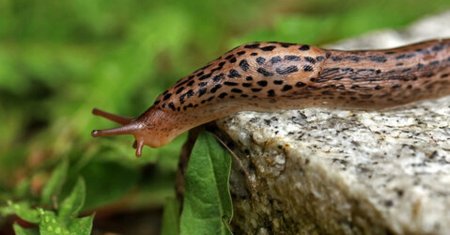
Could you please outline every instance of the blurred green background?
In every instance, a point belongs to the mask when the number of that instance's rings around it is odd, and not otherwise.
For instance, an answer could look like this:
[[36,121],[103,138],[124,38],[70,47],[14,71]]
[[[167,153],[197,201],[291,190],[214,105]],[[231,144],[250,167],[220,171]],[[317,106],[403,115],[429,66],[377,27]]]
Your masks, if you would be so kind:
[[[374,0],[370,1],[354,0],[347,1],[337,0],[247,0],[210,1],[206,0],[151,0],[74,0],[68,1],[46,0],[0,0],[0,201],[22,198],[35,199],[55,165],[63,159],[70,160],[70,179],[82,174],[87,182],[87,209],[113,214],[117,211],[156,209],[157,215],[165,196],[172,195],[178,154],[184,137],[165,147],[158,149],[145,148],[142,159],[135,159],[131,137],[92,139],[89,132],[93,129],[114,127],[114,124],[91,115],[92,108],[97,107],[119,114],[135,116],[144,111],[162,91],[177,80],[241,43],[252,41],[279,41],[307,43],[318,45],[357,35],[379,28],[400,28],[421,17],[450,9],[450,0]],[[8,222],[0,217],[0,226]]]

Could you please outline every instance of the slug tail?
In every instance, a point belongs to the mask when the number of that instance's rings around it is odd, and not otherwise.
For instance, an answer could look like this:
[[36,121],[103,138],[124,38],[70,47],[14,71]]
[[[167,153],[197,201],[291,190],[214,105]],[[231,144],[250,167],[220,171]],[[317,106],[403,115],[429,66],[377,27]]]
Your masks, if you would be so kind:
[[133,120],[132,118],[124,117],[114,114],[106,112],[102,110],[95,108],[91,111],[94,115],[102,117],[119,124],[124,125],[131,123]]

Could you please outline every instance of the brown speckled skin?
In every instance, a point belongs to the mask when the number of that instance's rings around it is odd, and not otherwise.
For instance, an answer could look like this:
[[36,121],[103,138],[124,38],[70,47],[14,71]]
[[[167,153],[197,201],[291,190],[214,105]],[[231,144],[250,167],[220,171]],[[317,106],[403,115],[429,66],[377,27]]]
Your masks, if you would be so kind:
[[314,106],[338,108],[374,109],[396,106],[419,100],[434,98],[450,94],[450,38],[423,42],[392,49],[381,50],[349,51],[329,50],[303,45],[273,42],[246,44],[232,50],[181,80],[158,97],[153,106],[136,119],[125,119],[96,110],[95,114],[106,117],[124,125],[120,128],[93,132],[93,136],[101,136],[123,134],[131,134],[136,137],[137,145],[136,155],[140,155],[143,145],[158,147],[167,143],[180,134],[192,128],[240,111],[272,111],[284,109],[296,109]]

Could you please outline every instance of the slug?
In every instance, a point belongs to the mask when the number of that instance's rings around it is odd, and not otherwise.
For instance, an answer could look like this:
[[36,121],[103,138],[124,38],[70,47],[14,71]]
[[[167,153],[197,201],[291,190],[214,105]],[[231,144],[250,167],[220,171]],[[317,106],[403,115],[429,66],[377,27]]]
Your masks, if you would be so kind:
[[117,128],[104,130],[95,130],[91,133],[93,137],[132,134],[135,138],[136,155],[140,156],[144,145],[159,147],[168,143],[183,132],[200,125],[242,111],[273,111],[287,109],[298,109],[314,106],[351,109],[377,109],[393,107],[420,100],[436,98],[450,94],[450,37],[449,39],[431,40],[392,49],[347,51],[323,49],[317,47],[289,43],[267,42],[246,44],[235,48],[184,78],[160,95],[149,109],[136,118],[127,118],[94,109],[92,113],[123,125]]

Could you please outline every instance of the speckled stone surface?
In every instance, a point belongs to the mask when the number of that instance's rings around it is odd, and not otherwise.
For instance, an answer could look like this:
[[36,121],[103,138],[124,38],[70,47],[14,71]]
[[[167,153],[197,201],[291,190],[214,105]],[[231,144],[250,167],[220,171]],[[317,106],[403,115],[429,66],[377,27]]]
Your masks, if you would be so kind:
[[[217,122],[221,133],[233,143],[234,165],[231,179],[234,210],[233,228],[236,234],[450,234],[450,96],[437,100],[421,102],[382,112],[349,111],[313,108],[272,113],[243,112]],[[357,39],[339,43],[342,48],[369,48],[393,46],[424,39],[423,34],[428,38],[439,37],[450,37],[450,11],[418,22],[406,30],[377,32]],[[419,30],[424,24],[433,29],[429,32]]]

